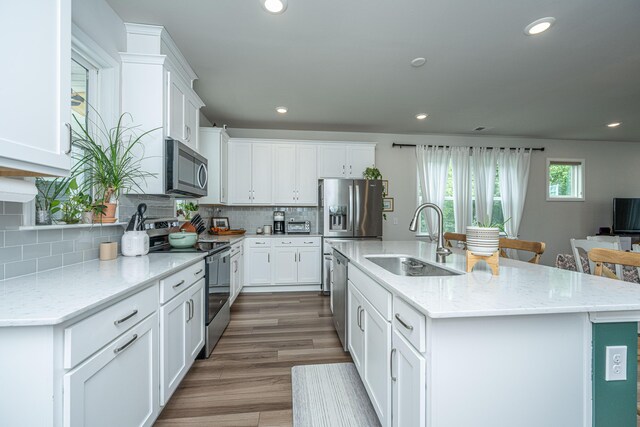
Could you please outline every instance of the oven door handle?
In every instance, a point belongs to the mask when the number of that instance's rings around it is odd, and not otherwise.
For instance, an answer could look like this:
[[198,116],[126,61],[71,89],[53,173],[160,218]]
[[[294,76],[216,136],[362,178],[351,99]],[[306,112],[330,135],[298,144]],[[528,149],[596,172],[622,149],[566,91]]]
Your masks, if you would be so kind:
[[224,258],[230,256],[231,252],[231,250],[227,250],[227,251],[208,256],[206,259],[206,263],[209,264],[222,258]]

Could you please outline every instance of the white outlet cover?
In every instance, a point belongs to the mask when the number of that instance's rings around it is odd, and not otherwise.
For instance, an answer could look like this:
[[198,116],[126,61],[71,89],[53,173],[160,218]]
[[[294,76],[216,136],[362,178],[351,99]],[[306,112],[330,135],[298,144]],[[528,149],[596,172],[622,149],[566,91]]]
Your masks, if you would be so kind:
[[627,346],[606,346],[606,354],[605,361],[606,359],[605,380],[608,381],[623,381],[627,380]]

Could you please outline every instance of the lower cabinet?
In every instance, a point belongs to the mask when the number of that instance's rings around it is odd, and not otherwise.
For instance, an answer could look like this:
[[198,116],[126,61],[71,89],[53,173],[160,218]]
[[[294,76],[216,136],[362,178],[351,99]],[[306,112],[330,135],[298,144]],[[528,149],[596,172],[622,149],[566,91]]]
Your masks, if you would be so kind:
[[154,313],[77,367],[64,376],[64,426],[70,427],[81,426],[151,426],[159,413],[158,386],[158,314]]
[[204,343],[204,279],[200,279],[185,291],[175,297],[160,308],[160,405],[165,405],[183,378],[198,354]]
[[269,247],[249,247],[246,252],[247,256],[247,273],[246,284],[250,286],[261,285],[267,285],[271,283],[272,279],[271,248]]
[[425,427],[426,417],[425,403],[426,399],[426,383],[425,358],[412,347],[403,336],[394,329],[393,331],[391,361],[392,395],[393,427]]
[[348,345],[352,358],[375,410],[383,427],[389,426],[391,422],[391,393],[389,356],[391,349],[391,325],[367,300],[350,281],[348,287]]

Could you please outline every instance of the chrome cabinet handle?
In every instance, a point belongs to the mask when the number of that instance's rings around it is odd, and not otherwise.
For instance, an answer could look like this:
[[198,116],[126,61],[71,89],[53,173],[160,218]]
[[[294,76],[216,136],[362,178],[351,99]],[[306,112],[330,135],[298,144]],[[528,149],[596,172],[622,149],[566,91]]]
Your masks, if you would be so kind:
[[363,322],[361,316],[365,311],[363,307],[360,312],[360,328],[363,333],[365,329],[364,328]]
[[67,128],[69,133],[68,144],[68,148],[65,152],[66,155],[70,154],[72,150],[72,135],[73,135],[72,131],[72,127],[70,123],[65,123],[65,125]]
[[173,286],[174,289],[179,287],[185,283],[185,280],[183,280],[174,285]]
[[357,311],[357,326],[360,328],[358,329],[362,328],[360,326],[360,312],[361,308],[362,307],[358,306]]
[[270,252],[268,255],[268,263],[270,263]]
[[393,368],[394,362],[393,364],[394,355],[396,354],[396,350],[394,347],[391,351],[390,356],[390,375],[393,382],[397,381],[397,377],[394,377],[393,372]]
[[349,166],[349,172],[351,176],[352,173],[352,165]]
[[126,343],[120,347],[114,349],[114,354],[116,354],[116,355],[123,351],[127,348],[137,340],[138,336],[137,334],[134,334],[131,340],[130,340]]
[[301,262],[301,253],[298,253],[298,262]]
[[191,311],[190,316],[190,320],[193,319],[195,312],[195,308],[193,299],[190,299],[190,305]]
[[197,275],[203,272],[203,269],[199,269],[198,271],[193,274],[196,275]]
[[397,314],[396,312],[395,317],[402,326],[403,326],[410,331],[414,330],[413,326],[408,324],[404,321],[402,319],[398,313]]
[[114,320],[114,325],[116,325],[116,326],[128,320],[134,316],[138,313],[138,309],[134,309],[131,313],[122,318],[115,321]]

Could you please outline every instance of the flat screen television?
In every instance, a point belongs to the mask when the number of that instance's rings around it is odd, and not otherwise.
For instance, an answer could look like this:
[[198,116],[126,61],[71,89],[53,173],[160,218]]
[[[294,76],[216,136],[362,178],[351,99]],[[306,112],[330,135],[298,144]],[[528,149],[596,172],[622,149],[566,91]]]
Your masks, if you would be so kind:
[[640,198],[613,198],[613,229],[614,233],[640,233]]

